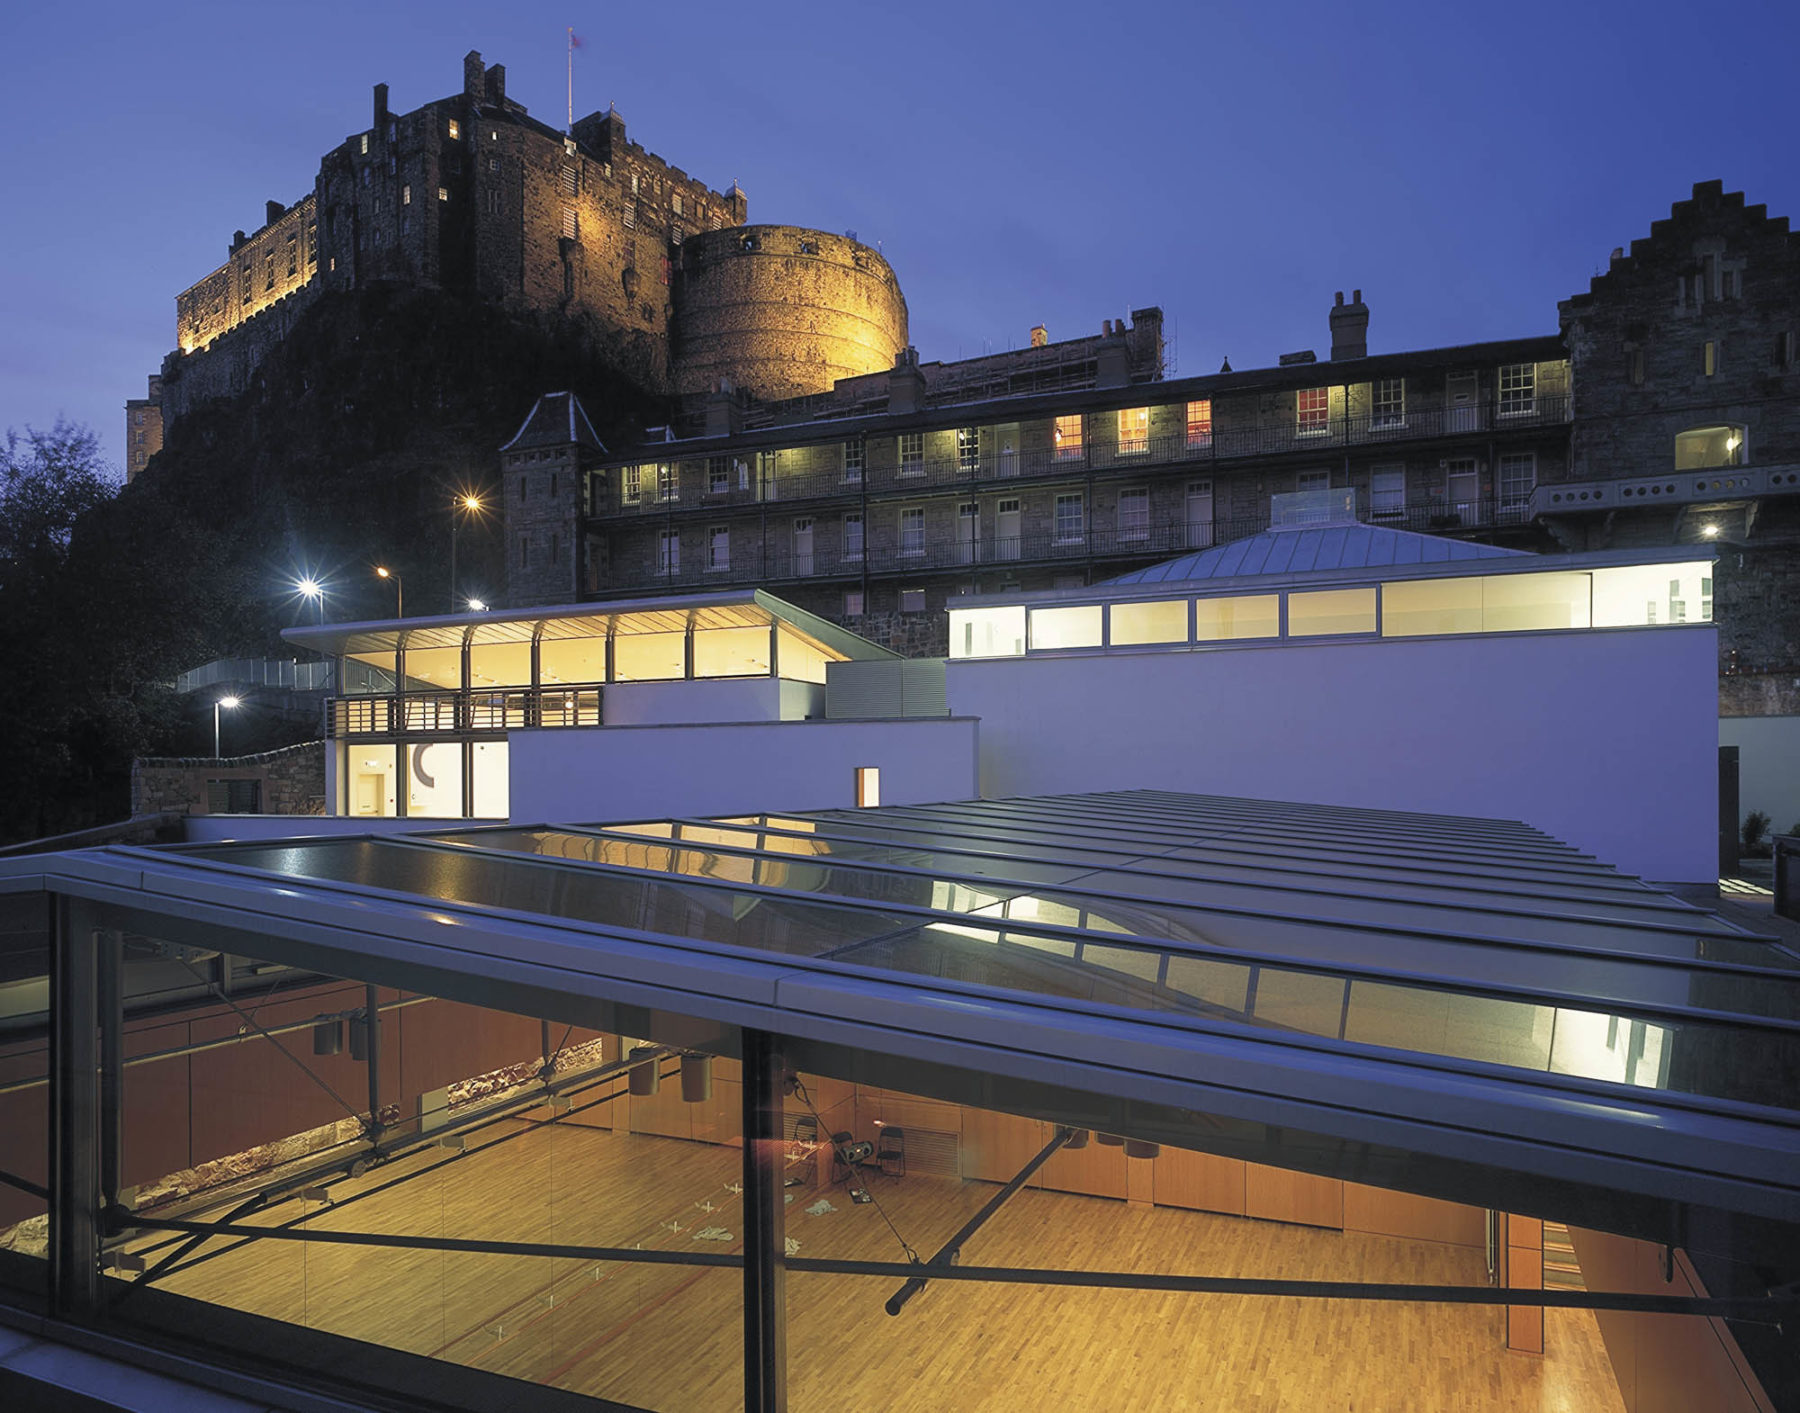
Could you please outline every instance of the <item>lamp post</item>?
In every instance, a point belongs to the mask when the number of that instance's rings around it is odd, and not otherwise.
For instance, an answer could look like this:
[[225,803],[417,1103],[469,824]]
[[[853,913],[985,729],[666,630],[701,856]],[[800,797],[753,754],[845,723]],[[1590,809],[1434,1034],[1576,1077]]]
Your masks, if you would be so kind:
[[485,507],[479,495],[472,493],[462,493],[452,501],[451,512],[450,600],[452,611],[457,600],[457,561],[458,531],[463,518],[480,516]]
[[324,588],[318,581],[310,577],[305,577],[296,581],[295,590],[302,598],[315,601],[317,605],[318,619],[319,624],[323,625],[324,599]]
[[478,598],[470,598],[468,601],[468,607],[471,612],[484,612],[489,608],[486,602]]
[[223,696],[214,701],[214,760],[222,759],[220,731],[220,708],[235,710],[241,705],[240,699],[234,696]]
[[403,587],[402,577],[398,573],[390,571],[386,566],[379,566],[374,570],[377,577],[384,580],[392,580],[396,588],[396,618],[404,618]]

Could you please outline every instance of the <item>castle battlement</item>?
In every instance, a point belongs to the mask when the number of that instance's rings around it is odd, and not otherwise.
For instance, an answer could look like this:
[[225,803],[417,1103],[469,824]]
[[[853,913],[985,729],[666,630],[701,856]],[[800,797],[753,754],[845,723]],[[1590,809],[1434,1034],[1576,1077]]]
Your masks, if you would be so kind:
[[[698,279],[682,280],[687,242],[745,225],[749,204],[740,186],[716,191],[627,137],[624,119],[612,109],[590,113],[559,133],[506,95],[504,68],[471,51],[465,58],[461,91],[400,114],[389,110],[387,85],[374,86],[370,125],[324,153],[312,191],[289,206],[270,201],[263,226],[235,234],[226,262],[177,296],[177,348],[163,371],[175,394],[164,401],[166,422],[204,397],[242,389],[268,350],[288,333],[294,311],[322,291],[348,291],[391,282],[469,297],[521,314],[545,314],[586,325],[626,371],[653,390],[695,389],[723,377],[775,397],[825,390],[837,376],[883,370],[906,343],[906,309],[893,273],[873,250],[852,259],[756,259],[726,274],[715,262]],[[842,237],[803,231],[816,251],[844,245]],[[258,316],[279,306],[284,316],[271,321]],[[684,308],[684,287],[698,303]]]

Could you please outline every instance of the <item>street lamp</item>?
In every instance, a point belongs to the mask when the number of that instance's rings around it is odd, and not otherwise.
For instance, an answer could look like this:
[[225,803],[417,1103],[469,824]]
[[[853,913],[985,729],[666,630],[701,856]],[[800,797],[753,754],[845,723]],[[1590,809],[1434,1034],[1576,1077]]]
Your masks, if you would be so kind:
[[384,580],[390,579],[395,583],[397,598],[396,617],[404,618],[403,593],[403,585],[402,578],[398,573],[390,571],[386,566],[377,566],[375,570],[376,576]]
[[220,738],[220,709],[236,710],[241,704],[241,700],[234,696],[224,696],[215,700],[214,709],[215,746],[214,755],[215,760],[221,759]]
[[478,598],[472,598],[468,600],[468,607],[470,611],[479,613],[487,611],[488,605],[482,600]]
[[323,625],[324,599],[324,590],[322,584],[309,576],[297,580],[295,584],[296,591],[303,599],[316,600],[319,624]]
[[480,496],[474,493],[461,493],[453,499],[451,509],[450,601],[453,612],[457,594],[457,557],[458,531],[463,518],[479,517],[486,507]]

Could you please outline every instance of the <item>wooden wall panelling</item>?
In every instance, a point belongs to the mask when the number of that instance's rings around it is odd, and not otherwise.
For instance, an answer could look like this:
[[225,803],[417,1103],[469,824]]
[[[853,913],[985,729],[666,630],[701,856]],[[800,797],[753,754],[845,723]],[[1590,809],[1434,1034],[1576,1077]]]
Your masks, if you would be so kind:
[[[1079,1149],[1061,1148],[1040,1170],[1032,1185],[1052,1190],[1120,1199],[1127,1197],[1128,1179],[1128,1164],[1122,1147],[1102,1145],[1091,1135],[1087,1146]],[[1041,1142],[1048,1142],[1054,1130],[1046,1124]],[[1136,1160],[1131,1166],[1149,1166],[1142,1160]],[[1027,1154],[1013,1172],[1033,1155]]]
[[1005,1183],[1012,1179],[1048,1141],[1048,1127],[1037,1120],[967,1107],[963,1112],[961,1154],[963,1178]]
[[[127,1188],[151,1183],[193,1164],[190,1125],[191,1074],[189,1056],[177,1056],[146,1064],[128,1065],[123,1069],[121,1181]],[[189,1042],[190,1026],[185,1022],[127,1028],[123,1040],[125,1059],[182,1046]],[[269,1042],[257,1039],[244,1043],[265,1046]],[[297,1035],[310,1039],[309,1033],[298,1031]],[[301,1057],[309,1056],[310,1043]]]
[[658,1092],[653,1096],[627,1095],[630,1132],[682,1139],[693,1139],[693,1107],[682,1101],[678,1064],[673,1058],[664,1057],[656,1061],[663,1073]]
[[1486,1249],[1486,1214],[1481,1208],[1350,1182],[1343,1183],[1343,1227],[1349,1230]]
[[[1505,1283],[1508,1288],[1530,1290],[1542,1289],[1542,1220],[1507,1214],[1505,1218]],[[1508,1306],[1506,1323],[1506,1347],[1513,1350],[1541,1354],[1544,1349],[1544,1312],[1542,1307]]]
[[1246,1165],[1244,1161],[1165,1145],[1157,1160],[1154,1197],[1157,1204],[1241,1216],[1245,1213]]
[[1265,1165],[1251,1163],[1246,1165],[1245,1215],[1263,1219],[1340,1229],[1344,1226],[1343,1182],[1338,1180]]

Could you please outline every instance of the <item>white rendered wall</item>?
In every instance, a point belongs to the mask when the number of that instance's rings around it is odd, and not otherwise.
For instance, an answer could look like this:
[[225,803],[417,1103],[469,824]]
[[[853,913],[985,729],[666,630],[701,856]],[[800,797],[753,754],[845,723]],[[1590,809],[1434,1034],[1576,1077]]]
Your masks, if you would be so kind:
[[981,784],[984,797],[1147,788],[1519,820],[1649,880],[1686,883],[1717,878],[1717,631],[1694,628],[1496,635],[948,662],[947,687],[951,712],[981,718]]
[[1800,821],[1800,716],[1722,718],[1719,722],[1719,745],[1739,747],[1740,826],[1743,817],[1756,810],[1771,816],[1771,832],[1783,832]]
[[511,819],[522,823],[623,821],[679,815],[718,815],[852,806],[855,769],[879,767],[881,803],[898,804],[971,799],[977,795],[977,723],[963,718],[855,721],[747,722],[723,724],[511,731]]
[[608,684],[602,692],[602,712],[606,726],[624,726],[797,720],[824,713],[824,686],[817,684],[766,677]]

